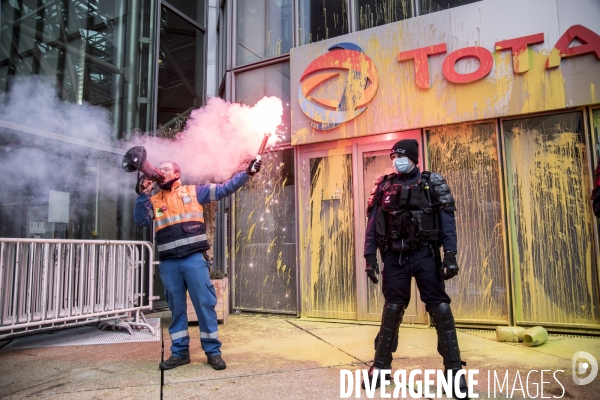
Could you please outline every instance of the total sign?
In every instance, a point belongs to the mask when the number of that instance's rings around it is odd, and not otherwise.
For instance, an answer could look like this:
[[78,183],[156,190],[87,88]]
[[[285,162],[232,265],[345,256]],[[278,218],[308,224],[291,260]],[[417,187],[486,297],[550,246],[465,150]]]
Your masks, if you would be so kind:
[[[557,0],[555,9],[536,11],[545,2],[508,0],[502,3],[512,11],[495,12],[498,2],[482,2],[426,16],[391,24],[298,48],[292,49],[292,93],[296,93],[298,102],[292,109],[292,144],[299,144],[353,137],[447,124],[539,112],[599,103],[595,90],[600,84],[600,36],[586,20],[600,21],[600,2],[577,0],[591,7],[578,16],[560,5],[572,4],[564,0]],[[481,15],[496,13],[495,24],[477,25],[477,21],[471,23],[475,29],[465,39],[455,32],[459,14],[466,20],[478,15],[474,10],[478,11],[480,20],[485,20]],[[559,13],[563,21],[585,20],[560,29],[558,22]],[[511,35],[510,13],[516,13],[512,21],[519,35]],[[547,17],[554,14],[554,20]]]

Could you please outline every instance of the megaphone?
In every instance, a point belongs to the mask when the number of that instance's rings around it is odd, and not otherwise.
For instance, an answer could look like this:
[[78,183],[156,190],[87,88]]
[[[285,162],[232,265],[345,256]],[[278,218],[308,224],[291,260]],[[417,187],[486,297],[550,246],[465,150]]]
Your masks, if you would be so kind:
[[154,181],[161,184],[166,178],[164,174],[159,170],[147,161],[147,153],[145,147],[141,146],[135,146],[128,150],[124,156],[122,162],[122,166],[125,171],[130,172],[140,171],[143,175],[139,176],[135,189],[138,194],[145,188],[140,187],[144,180]]

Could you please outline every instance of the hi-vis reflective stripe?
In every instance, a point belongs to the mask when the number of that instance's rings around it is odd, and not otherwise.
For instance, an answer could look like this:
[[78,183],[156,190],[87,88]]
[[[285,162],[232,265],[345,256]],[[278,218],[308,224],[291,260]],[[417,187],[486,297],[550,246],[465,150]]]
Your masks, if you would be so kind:
[[218,338],[218,331],[210,333],[204,332],[200,332],[200,336],[201,338],[216,339]]
[[168,250],[185,245],[208,240],[206,234],[202,234],[188,238],[176,240],[172,242],[157,246],[158,251],[160,252]]
[[161,227],[170,224],[186,219],[198,218],[203,219],[203,213],[201,212],[190,212],[192,213],[187,213],[179,215],[177,215],[156,221],[156,225],[157,227]]
[[189,336],[188,330],[186,329],[187,330],[177,332],[170,335],[171,336],[171,340],[174,340]]
[[209,193],[209,197],[210,201],[215,201],[217,200],[216,195],[216,184],[211,184],[210,186]]

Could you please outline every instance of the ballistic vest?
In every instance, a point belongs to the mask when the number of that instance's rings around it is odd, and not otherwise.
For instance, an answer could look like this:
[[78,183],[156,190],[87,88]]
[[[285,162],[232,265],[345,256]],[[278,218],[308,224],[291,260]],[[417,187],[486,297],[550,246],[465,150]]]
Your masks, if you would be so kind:
[[[402,239],[412,247],[418,247],[425,242],[437,241],[439,230],[439,217],[436,210],[429,201],[433,194],[428,181],[423,181],[410,185],[403,185],[389,180],[382,186],[381,207],[385,216],[385,237],[389,247],[395,249],[394,243]],[[430,194],[428,200],[427,190]]]
[[155,218],[155,225],[156,231],[155,236],[156,246],[160,259],[184,257],[195,252],[209,250],[209,245],[203,215],[203,206],[197,202],[196,185],[181,186],[180,181],[176,181],[171,190],[162,190],[150,198]]

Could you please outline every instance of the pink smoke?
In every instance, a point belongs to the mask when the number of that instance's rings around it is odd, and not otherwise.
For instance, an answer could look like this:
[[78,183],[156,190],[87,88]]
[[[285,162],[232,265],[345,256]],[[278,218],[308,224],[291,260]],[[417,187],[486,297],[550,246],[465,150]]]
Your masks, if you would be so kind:
[[183,132],[179,133],[175,140],[146,137],[134,144],[145,146],[148,153],[148,161],[157,167],[163,161],[176,161],[181,167],[182,181],[187,184],[213,182],[221,182],[228,179],[236,172],[245,169],[250,160],[255,157],[265,133],[272,134],[267,145],[273,145],[281,138],[277,133],[277,128],[282,122],[283,105],[280,99],[275,97],[265,97],[252,106],[226,102],[219,98],[211,98],[203,108],[193,110]]

